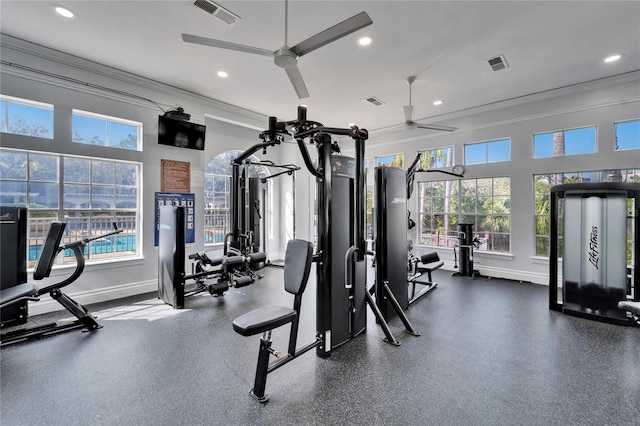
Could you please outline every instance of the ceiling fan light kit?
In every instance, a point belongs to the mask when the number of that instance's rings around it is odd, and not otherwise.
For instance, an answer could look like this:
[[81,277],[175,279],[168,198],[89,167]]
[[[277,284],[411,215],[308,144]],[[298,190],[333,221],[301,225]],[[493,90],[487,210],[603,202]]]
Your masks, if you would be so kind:
[[289,47],[287,39],[288,29],[288,0],[285,0],[285,16],[284,45],[275,51],[219,40],[187,34],[182,34],[183,41],[191,43],[267,56],[272,56],[276,65],[285,70],[296,93],[299,98],[308,98],[309,94],[301,74],[297,66],[298,58],[319,48],[359,30],[373,23],[369,15],[364,11],[304,40],[293,47]]

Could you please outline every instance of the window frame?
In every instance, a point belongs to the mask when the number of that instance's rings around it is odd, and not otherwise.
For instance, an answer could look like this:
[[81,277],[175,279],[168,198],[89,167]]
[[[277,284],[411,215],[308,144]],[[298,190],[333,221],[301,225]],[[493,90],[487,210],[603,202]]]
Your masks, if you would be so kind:
[[[120,149],[128,151],[134,151],[141,152],[143,149],[143,124],[137,121],[101,114],[77,109],[73,109],[71,115],[71,126],[72,142],[85,145],[101,146],[107,148]],[[104,121],[105,127],[105,138],[104,145],[98,144],[93,144],[89,142],[83,142],[74,140],[74,135],[75,135],[73,122],[75,116]],[[137,145],[135,149],[109,144],[109,135],[110,137],[109,127],[110,123],[136,127],[136,143]]]
[[[0,94],[0,104],[3,104],[2,110],[4,114],[0,119],[0,133],[39,138],[53,140],[55,132],[54,125],[54,105],[48,103],[26,99]],[[50,111],[50,127],[46,128],[47,132],[50,132],[50,136],[33,135],[21,133],[10,132],[9,104],[17,104],[23,106],[30,107]]]
[[[511,145],[512,141],[511,137],[504,137],[500,138],[464,144],[463,149],[464,165],[472,166],[477,165],[488,164],[503,163],[511,161],[511,152],[512,154]],[[509,155],[507,160],[489,161],[489,146],[492,144],[503,143],[508,141],[509,147]],[[469,163],[469,156],[467,152],[467,148],[474,146],[478,147],[484,144],[484,161],[478,162]]]

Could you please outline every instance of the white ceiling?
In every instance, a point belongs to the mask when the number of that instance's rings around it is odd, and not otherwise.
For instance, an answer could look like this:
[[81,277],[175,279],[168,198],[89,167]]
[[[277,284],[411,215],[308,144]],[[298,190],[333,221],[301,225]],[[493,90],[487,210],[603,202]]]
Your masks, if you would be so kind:
[[[640,1],[313,1],[291,0],[289,6],[289,45],[293,45],[364,10],[374,20],[372,25],[299,58],[299,67],[311,96],[299,101],[285,73],[267,57],[184,43],[180,34],[186,33],[274,50],[284,45],[284,1],[216,1],[242,18],[231,27],[195,7],[190,0],[172,1],[10,1],[0,0],[0,32],[271,116],[286,120],[294,119],[297,104],[309,105],[309,119],[334,127],[343,127],[352,121],[372,131],[403,123],[403,106],[409,103],[407,76],[418,75],[412,89],[415,121],[456,125],[456,119],[442,120],[466,109],[640,69]],[[494,73],[485,60],[501,54],[505,56],[510,68]],[[78,15],[71,20],[56,16],[51,7],[52,2],[68,6]],[[605,64],[602,60],[612,53],[625,53],[619,62]],[[358,47],[357,38],[367,35],[374,40],[369,47]],[[374,95],[386,104],[376,108],[363,100]],[[229,72],[227,80],[215,76],[218,69]],[[442,106],[431,105],[435,99],[445,100]]]

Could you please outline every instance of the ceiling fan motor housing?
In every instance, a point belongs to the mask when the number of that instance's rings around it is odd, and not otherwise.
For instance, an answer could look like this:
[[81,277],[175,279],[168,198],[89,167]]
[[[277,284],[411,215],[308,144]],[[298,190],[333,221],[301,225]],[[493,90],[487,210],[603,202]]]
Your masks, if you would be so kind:
[[276,65],[284,69],[296,67],[298,62],[297,58],[298,56],[293,52],[292,52],[288,46],[284,46],[274,52],[274,61]]

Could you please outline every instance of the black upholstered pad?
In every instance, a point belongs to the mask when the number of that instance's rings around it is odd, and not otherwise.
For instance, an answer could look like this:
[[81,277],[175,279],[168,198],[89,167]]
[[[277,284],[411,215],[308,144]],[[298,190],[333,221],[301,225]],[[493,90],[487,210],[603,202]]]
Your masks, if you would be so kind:
[[298,239],[293,239],[288,242],[285,255],[284,278],[285,290],[292,294],[303,294],[309,277],[313,254],[313,244],[307,241]]
[[250,253],[247,257],[249,262],[254,263],[261,262],[265,262],[267,257],[265,252],[256,252],[254,253]]
[[626,310],[637,315],[640,315],[640,302],[626,301],[622,301],[618,303],[618,308],[625,310]]
[[36,297],[38,293],[38,286],[34,283],[27,282],[22,284],[7,288],[0,291],[0,305],[25,297]]
[[203,260],[208,264],[212,266],[216,266],[222,264],[224,258],[222,257],[214,257],[217,253],[213,251],[208,251],[203,253]]
[[437,252],[428,252],[430,253],[423,254],[420,259],[422,263],[427,264],[440,261],[440,260],[439,256]]
[[233,327],[236,332],[244,336],[249,336],[261,333],[278,327],[293,321],[296,316],[296,310],[278,305],[269,305],[255,310],[236,318],[233,322]]
[[222,263],[223,267],[231,266],[236,265],[242,264],[244,262],[244,258],[241,256],[231,256],[223,258]]
[[418,272],[430,272],[435,270],[439,268],[444,265],[444,261],[435,261],[437,262],[432,262],[418,265],[418,269],[417,267]]

